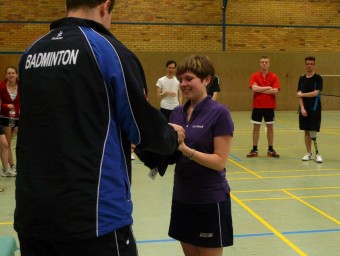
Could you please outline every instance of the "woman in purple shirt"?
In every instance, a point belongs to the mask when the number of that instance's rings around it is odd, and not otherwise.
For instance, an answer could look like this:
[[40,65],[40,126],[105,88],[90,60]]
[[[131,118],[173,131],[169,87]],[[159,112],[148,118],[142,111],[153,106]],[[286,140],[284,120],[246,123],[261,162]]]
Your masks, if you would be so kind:
[[175,108],[170,117],[170,122],[180,125],[185,128],[186,137],[183,143],[179,145],[180,156],[176,162],[169,236],[180,241],[184,252],[185,256],[216,255],[222,255],[224,247],[233,245],[233,233],[230,196],[230,188],[226,179],[226,165],[231,146],[234,127],[229,111],[227,107],[213,100],[207,94],[206,87],[210,82],[215,73],[212,63],[206,56],[195,56],[188,57],[178,68],[177,77],[180,82],[180,88],[187,101],[184,105]]

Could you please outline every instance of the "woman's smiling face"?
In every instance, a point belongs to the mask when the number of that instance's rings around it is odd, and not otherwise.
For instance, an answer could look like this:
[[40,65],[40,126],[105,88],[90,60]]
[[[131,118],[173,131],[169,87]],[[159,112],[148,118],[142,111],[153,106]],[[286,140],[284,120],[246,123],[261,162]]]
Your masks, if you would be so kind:
[[16,82],[17,76],[18,78],[17,71],[13,68],[8,68],[6,71],[6,79],[10,82],[14,82],[12,83]]
[[179,76],[178,79],[180,82],[180,88],[181,90],[188,100],[190,100],[194,102],[198,102],[205,98],[207,95],[206,87],[210,80],[210,77],[203,79],[203,81],[192,72],[188,71]]

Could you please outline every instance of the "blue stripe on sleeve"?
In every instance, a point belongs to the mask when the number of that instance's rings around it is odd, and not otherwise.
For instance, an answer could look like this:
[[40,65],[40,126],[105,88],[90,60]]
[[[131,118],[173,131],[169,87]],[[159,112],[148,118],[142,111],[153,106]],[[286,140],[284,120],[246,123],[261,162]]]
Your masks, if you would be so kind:
[[119,57],[111,43],[105,38],[90,28],[83,27],[82,30],[87,39],[92,50],[103,78],[106,87],[108,98],[102,100],[108,100],[109,112],[110,113],[106,139],[104,147],[98,192],[97,219],[97,235],[99,236],[113,231],[124,226],[132,225],[132,205],[130,191],[130,186],[128,178],[126,162],[122,147],[120,129],[121,129],[129,136],[129,140],[133,143],[138,144],[140,140],[140,136],[138,128],[133,116],[127,92],[124,74]]

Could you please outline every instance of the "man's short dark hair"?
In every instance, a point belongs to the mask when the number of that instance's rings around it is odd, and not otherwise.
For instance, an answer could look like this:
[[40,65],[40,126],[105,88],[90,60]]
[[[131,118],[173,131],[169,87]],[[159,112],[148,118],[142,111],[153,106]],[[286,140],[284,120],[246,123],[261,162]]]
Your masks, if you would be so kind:
[[177,65],[176,61],[172,60],[168,60],[166,63],[166,67],[167,67],[172,64],[176,65],[175,66],[176,69]]
[[313,56],[308,56],[306,57],[305,58],[305,63],[308,59],[310,61],[314,61],[315,63],[315,57]]
[[[67,10],[75,9],[80,7],[83,6],[91,8],[93,8],[106,1],[107,0],[66,0],[66,6]],[[115,0],[110,0],[111,3],[109,8],[109,12],[111,12],[115,3]]]

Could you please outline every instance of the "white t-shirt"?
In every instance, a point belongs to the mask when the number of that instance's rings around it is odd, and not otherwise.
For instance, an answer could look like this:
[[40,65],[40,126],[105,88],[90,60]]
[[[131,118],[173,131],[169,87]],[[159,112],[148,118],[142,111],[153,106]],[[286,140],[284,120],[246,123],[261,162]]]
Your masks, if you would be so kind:
[[170,79],[166,76],[165,76],[157,80],[156,86],[159,87],[162,91],[172,91],[176,93],[176,97],[168,96],[163,97],[160,104],[160,107],[164,109],[172,110],[177,106],[179,105],[178,97],[179,87],[179,82],[175,76],[174,77]]

